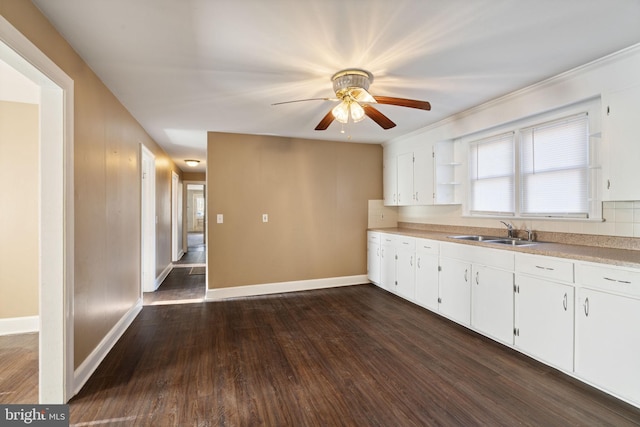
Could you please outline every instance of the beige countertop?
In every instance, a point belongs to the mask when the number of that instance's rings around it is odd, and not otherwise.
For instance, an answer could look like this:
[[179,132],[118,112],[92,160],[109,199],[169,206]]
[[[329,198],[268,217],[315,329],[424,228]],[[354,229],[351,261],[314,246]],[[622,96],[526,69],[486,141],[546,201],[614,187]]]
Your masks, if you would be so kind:
[[[456,239],[449,236],[468,234],[458,232],[423,230],[411,228],[382,228],[370,230],[375,231],[435,240],[446,242],[471,245],[531,254],[567,258],[575,260],[609,264],[627,267],[640,268],[640,251],[636,250],[612,248],[608,247],[535,241],[536,245],[514,247],[493,243],[480,242]],[[503,230],[500,234],[490,233],[490,235],[503,236],[506,232]],[[472,232],[470,234],[477,234]]]

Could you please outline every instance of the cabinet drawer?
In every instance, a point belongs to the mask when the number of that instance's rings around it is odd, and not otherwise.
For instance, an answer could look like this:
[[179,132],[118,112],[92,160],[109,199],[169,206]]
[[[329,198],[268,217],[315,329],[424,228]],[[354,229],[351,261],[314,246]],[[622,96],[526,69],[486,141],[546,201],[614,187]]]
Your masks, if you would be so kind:
[[381,245],[390,246],[395,246],[396,240],[396,235],[392,234],[384,233],[380,233],[380,243]]
[[396,236],[396,247],[400,250],[405,250],[414,251],[415,249],[415,240],[417,240],[413,237],[401,236]]
[[368,239],[368,243],[379,244],[380,244],[381,238],[380,233],[376,232],[368,231],[367,233]]
[[578,283],[583,286],[625,295],[631,297],[640,298],[640,271],[619,268],[595,264],[578,264],[577,269],[577,273]]
[[439,243],[436,241],[425,239],[419,238],[415,238],[415,247],[416,251],[420,251],[420,253],[424,254],[428,254],[439,255]]
[[440,252],[441,256],[452,258],[496,268],[512,271],[514,270],[514,253],[510,251],[476,246],[457,243],[442,243],[440,246]]
[[515,261],[516,272],[564,282],[574,283],[574,262],[557,258],[517,253]]

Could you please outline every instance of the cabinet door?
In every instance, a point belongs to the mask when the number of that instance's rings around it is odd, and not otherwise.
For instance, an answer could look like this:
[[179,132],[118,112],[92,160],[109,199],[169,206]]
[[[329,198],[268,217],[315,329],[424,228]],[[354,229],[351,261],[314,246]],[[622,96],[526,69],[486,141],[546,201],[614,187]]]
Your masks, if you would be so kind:
[[513,341],[513,273],[511,272],[474,264],[471,288],[471,325],[477,330],[499,341],[512,345]]
[[415,253],[413,249],[397,248],[396,257],[396,283],[395,292],[404,298],[413,301],[415,298]]
[[640,200],[640,186],[636,185],[640,177],[638,170],[638,159],[640,159],[640,138],[637,128],[637,122],[640,115],[640,85],[610,93],[604,97],[603,108],[605,112],[603,123],[603,132],[605,151],[605,162],[603,200]]
[[384,157],[383,164],[383,188],[384,206],[393,206],[398,204],[397,195],[397,158],[394,156]]
[[417,249],[416,254],[416,301],[425,307],[434,311],[438,311],[439,284],[438,269],[439,264],[437,255]]
[[368,259],[367,257],[368,264],[368,278],[373,284],[380,285],[380,255],[381,247],[379,243],[368,242]]
[[517,348],[551,365],[568,372],[573,371],[574,313],[574,287],[538,278],[520,275],[516,275],[515,314],[515,325],[516,329],[515,344]]
[[413,192],[414,190],[413,204],[418,205],[432,205],[434,202],[434,173],[433,152],[430,145],[429,147],[418,150],[414,152],[413,169]]
[[407,153],[397,157],[397,171],[398,205],[404,206],[413,204],[414,191],[413,186],[413,153]]
[[380,262],[381,272],[380,283],[381,287],[390,291],[395,291],[396,269],[396,255],[394,246],[382,244],[380,254],[381,252]]
[[640,300],[583,288],[578,290],[578,303],[576,307],[576,347],[575,370],[579,376],[617,395],[640,405]]
[[439,299],[439,311],[446,316],[456,321],[465,325],[470,325],[470,300],[471,296],[470,289],[470,282],[472,273],[471,268],[471,264],[466,262],[449,258],[440,258],[440,264],[441,270],[439,274]]

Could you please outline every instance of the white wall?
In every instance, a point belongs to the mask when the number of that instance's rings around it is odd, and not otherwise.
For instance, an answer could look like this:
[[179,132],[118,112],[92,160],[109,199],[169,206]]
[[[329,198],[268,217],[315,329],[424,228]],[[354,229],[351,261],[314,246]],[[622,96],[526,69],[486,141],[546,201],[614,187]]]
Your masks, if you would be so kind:
[[[598,100],[603,93],[622,89],[640,83],[640,44],[500,98],[486,103],[403,137],[384,144],[385,156],[396,155],[412,151],[424,143],[435,141],[452,140],[501,126],[524,118],[538,115],[590,99]],[[515,220],[514,224],[518,229],[531,228],[535,230],[636,237],[640,237],[640,202],[608,202],[603,205],[604,222],[573,220]],[[398,208],[398,220],[402,222],[424,223],[501,228],[497,219],[489,219],[464,217],[462,205],[446,206],[415,206]],[[600,119],[590,131],[599,133]],[[591,142],[601,146],[601,139],[598,135]],[[460,150],[464,160],[466,152],[463,145]],[[466,185],[461,188],[464,199]]]

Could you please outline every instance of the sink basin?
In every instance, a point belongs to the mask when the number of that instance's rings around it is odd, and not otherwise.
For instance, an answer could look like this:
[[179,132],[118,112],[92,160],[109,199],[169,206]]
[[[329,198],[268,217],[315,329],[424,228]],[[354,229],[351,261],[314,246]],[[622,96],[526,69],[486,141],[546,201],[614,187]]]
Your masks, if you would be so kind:
[[487,243],[492,243],[508,245],[515,246],[527,246],[534,245],[537,243],[536,242],[524,240],[504,239],[500,239],[502,240],[496,240],[490,241]]
[[474,235],[460,235],[458,236],[448,236],[451,238],[461,240],[475,241],[479,242],[492,243],[504,245],[519,246],[527,246],[534,245],[537,243],[532,241],[512,239],[501,237],[494,236]]
[[472,235],[462,235],[458,236],[449,236],[450,238],[462,240],[477,241],[492,241],[501,240],[504,238],[494,236]]

